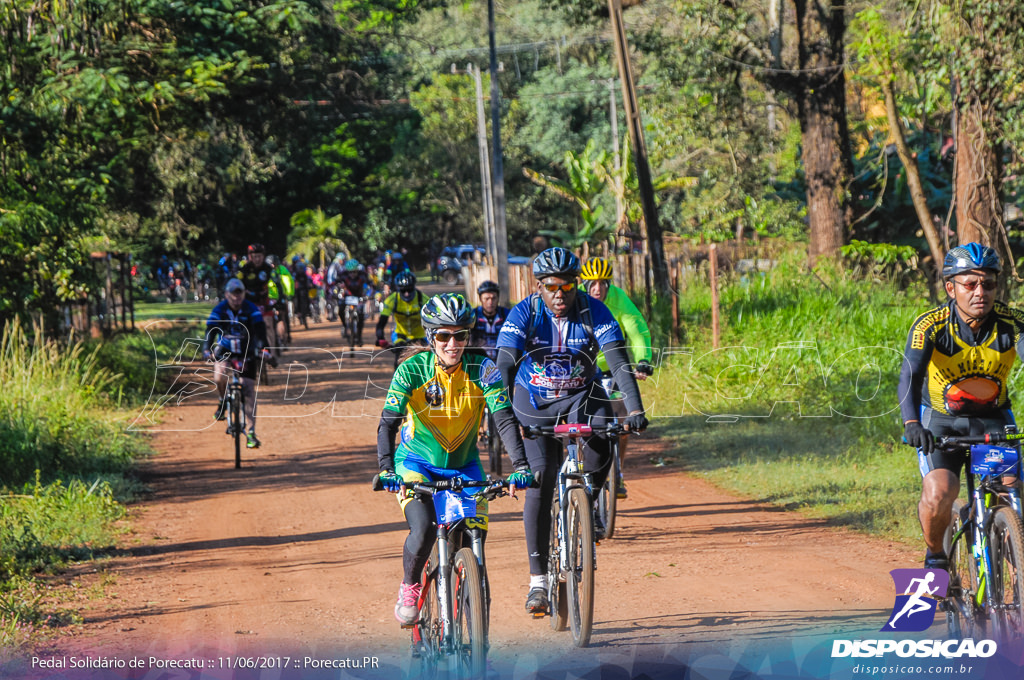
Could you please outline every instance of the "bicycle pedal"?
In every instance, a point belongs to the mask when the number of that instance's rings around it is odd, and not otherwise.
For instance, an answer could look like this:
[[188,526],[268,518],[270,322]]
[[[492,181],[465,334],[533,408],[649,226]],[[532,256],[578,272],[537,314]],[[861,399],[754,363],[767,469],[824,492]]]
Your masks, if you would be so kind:
[[531,614],[534,619],[544,618],[545,617],[549,615],[549,612],[545,611],[541,611],[543,612],[532,612]]
[[400,623],[400,628],[408,630],[415,629],[417,625],[416,621],[415,623],[403,624],[405,623]]

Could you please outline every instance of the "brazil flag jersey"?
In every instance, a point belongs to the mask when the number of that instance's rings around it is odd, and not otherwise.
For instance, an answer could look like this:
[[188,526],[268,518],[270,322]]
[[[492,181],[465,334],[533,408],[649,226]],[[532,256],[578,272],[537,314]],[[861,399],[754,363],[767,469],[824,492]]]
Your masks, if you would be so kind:
[[976,334],[959,317],[951,302],[919,316],[909,331],[900,383],[901,413],[904,421],[919,419],[918,406],[925,405],[940,413],[953,416],[984,415],[1009,407],[1010,403],[1007,387],[1009,375],[1014,361],[1024,348],[1024,314],[998,301]]
[[434,467],[449,469],[460,468],[480,456],[476,444],[484,406],[494,412],[512,406],[496,366],[488,357],[470,353],[463,354],[460,367],[450,375],[439,366],[433,353],[427,351],[416,354],[398,366],[386,397],[384,408],[405,415],[400,441],[395,454],[396,466],[411,455],[424,460]]

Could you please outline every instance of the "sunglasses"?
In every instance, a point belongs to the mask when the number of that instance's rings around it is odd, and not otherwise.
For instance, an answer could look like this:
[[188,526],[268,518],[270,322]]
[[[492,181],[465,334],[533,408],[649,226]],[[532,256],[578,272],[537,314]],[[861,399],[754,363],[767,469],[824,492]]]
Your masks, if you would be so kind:
[[558,284],[542,284],[545,289],[549,292],[555,293],[560,289],[563,293],[567,293],[576,288],[576,284],[574,283]]
[[466,342],[469,338],[471,331],[469,330],[460,330],[455,332],[444,330],[439,330],[434,333],[434,340],[444,344],[453,338],[458,342]]
[[954,279],[954,282],[963,287],[966,291],[971,292],[975,290],[980,284],[984,291],[994,291],[997,287],[997,281],[988,279],[982,280],[973,280],[965,282]]

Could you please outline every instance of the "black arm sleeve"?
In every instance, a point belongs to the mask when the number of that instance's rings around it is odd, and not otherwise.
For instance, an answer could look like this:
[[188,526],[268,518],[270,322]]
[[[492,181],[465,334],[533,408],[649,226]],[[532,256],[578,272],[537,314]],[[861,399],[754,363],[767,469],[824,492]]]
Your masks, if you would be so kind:
[[497,358],[496,365],[502,377],[502,381],[511,399],[515,384],[515,376],[518,369],[519,361],[522,355],[522,351],[518,349],[510,347],[499,347],[497,350]]
[[388,322],[389,317],[382,314],[379,318],[376,328],[376,336],[379,340],[384,337],[384,330]]
[[493,420],[511,461],[513,469],[528,466],[528,462],[517,422],[512,408],[503,408],[493,413]]
[[394,462],[395,440],[404,418],[402,414],[385,408],[382,412],[378,427],[377,442],[378,463],[380,471],[389,470],[394,470]]
[[602,346],[601,350],[605,357],[616,385],[622,392],[628,412],[643,411],[643,407],[639,389],[633,374],[625,341],[613,341]]
[[897,395],[900,400],[900,410],[903,423],[913,420],[920,420],[920,409],[923,391],[923,385],[927,371],[927,367],[933,347],[927,333],[918,330],[917,344],[921,346],[915,349],[914,342],[915,331],[920,323],[920,318],[912,327],[908,335],[899,381]]

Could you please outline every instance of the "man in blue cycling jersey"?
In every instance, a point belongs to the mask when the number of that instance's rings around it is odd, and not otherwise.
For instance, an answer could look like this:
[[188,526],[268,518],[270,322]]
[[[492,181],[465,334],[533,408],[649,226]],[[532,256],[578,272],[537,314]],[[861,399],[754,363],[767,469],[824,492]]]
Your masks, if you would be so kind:
[[246,406],[246,418],[249,425],[247,436],[247,448],[256,448],[261,445],[255,433],[256,420],[255,380],[261,361],[275,362],[267,349],[267,342],[265,320],[258,306],[246,298],[246,288],[241,280],[232,277],[225,286],[225,299],[216,305],[208,317],[202,355],[208,361],[214,360],[214,380],[221,400],[214,417],[219,421],[225,417],[223,399],[231,369],[227,360],[233,357],[245,360],[241,376],[243,394]]
[[[513,390],[513,403],[518,421],[525,426],[552,426],[561,421],[588,423],[599,430],[615,420],[608,396],[597,377],[596,355],[603,351],[615,380],[624,395],[628,413],[624,424],[631,430],[642,431],[648,424],[620,328],[606,306],[577,288],[580,261],[571,251],[558,247],[545,250],[534,259],[533,271],[538,291],[513,307],[498,336],[498,366],[506,386]],[[536,614],[547,612],[549,606],[546,577],[551,520],[550,509],[562,457],[561,443],[553,437],[540,437],[524,441],[529,464],[540,487],[528,490],[524,505],[524,523],[531,576],[526,611]],[[592,473],[595,489],[603,486],[611,461],[611,443],[607,436],[595,435],[582,440],[585,469]],[[595,521],[595,533],[602,538],[603,527]]]
[[974,242],[952,248],[946,255],[942,272],[949,301],[919,316],[909,331],[898,391],[906,441],[918,449],[919,465],[923,480],[918,512],[927,548],[924,567],[942,569],[949,567],[943,544],[953,505],[960,491],[960,472],[965,461],[962,456],[934,449],[934,436],[997,433],[1014,424],[1006,385],[1015,359],[1024,352],[1024,313],[995,300],[1000,259],[993,249]]
[[475,308],[476,323],[473,329],[473,345],[484,348],[487,354],[492,360],[496,360],[496,351],[497,339],[502,325],[507,317],[510,310],[499,305],[499,299],[500,289],[497,283],[489,280],[479,284],[477,291],[481,304]]

